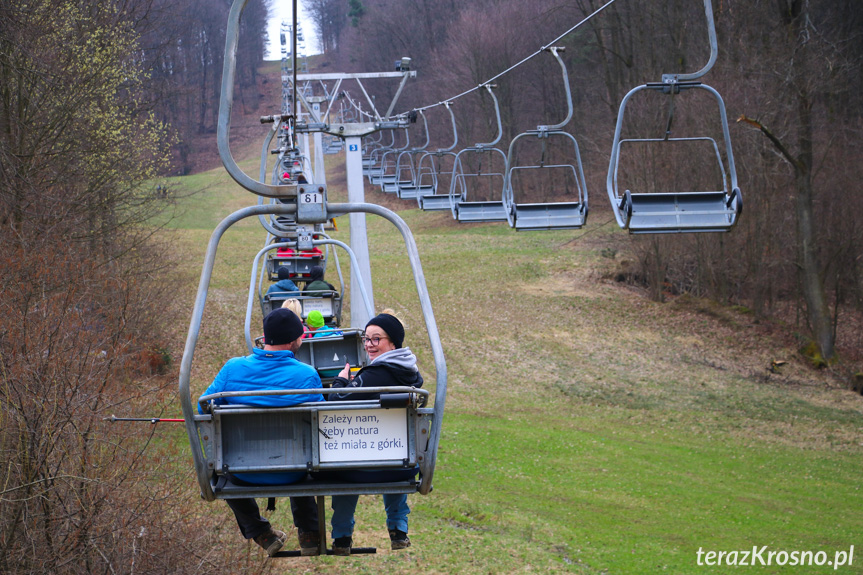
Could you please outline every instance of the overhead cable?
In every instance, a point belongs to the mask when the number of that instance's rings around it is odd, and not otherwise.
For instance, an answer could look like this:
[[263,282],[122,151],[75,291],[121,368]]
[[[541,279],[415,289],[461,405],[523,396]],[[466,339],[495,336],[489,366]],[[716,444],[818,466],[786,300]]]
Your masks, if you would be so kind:
[[599,8],[572,27],[530,55],[484,82],[453,97],[445,99],[437,103],[422,107],[415,108],[417,111],[430,109],[451,102],[482,88],[509,73],[545,51],[549,48],[553,46],[559,41],[576,30],[595,16],[617,1],[618,0],[610,0]]

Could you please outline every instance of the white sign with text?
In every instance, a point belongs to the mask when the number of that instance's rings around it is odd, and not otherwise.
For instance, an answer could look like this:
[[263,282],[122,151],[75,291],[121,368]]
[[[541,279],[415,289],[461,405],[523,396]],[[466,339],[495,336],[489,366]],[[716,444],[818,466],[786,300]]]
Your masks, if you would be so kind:
[[310,298],[302,300],[302,306],[303,316],[307,317],[310,312],[315,310],[320,311],[323,316],[328,317],[333,315],[333,307],[331,298]]
[[396,409],[326,410],[318,410],[319,442],[320,462],[324,462],[399,460],[408,458],[408,433],[406,408]]

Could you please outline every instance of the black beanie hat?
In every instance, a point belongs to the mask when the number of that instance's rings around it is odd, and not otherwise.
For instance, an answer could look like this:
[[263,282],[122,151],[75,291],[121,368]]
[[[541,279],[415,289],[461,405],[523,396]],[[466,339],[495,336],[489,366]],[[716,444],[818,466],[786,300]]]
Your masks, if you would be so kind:
[[264,342],[267,345],[281,345],[293,342],[301,337],[304,333],[302,322],[298,316],[292,311],[286,308],[277,308],[268,314],[263,320]]
[[282,266],[278,268],[277,276],[279,280],[290,279],[291,271],[289,266]]
[[366,326],[366,330],[370,325],[375,325],[383,329],[397,349],[402,348],[405,335],[405,330],[401,323],[396,317],[389,314],[382,313],[369,320]]

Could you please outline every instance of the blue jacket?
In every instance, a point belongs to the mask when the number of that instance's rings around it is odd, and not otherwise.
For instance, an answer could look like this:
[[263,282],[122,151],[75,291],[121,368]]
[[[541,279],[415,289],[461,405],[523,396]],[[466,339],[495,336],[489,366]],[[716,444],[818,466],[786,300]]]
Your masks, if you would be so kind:
[[266,292],[268,295],[274,293],[285,293],[298,292],[300,291],[298,287],[292,280],[288,279],[283,279],[285,280],[280,280],[269,287]]
[[331,327],[327,326],[322,326],[324,327],[319,328],[313,332],[313,338],[323,338],[337,336],[341,336],[344,334],[342,332]]
[[[254,348],[251,355],[229,359],[216,376],[213,382],[202,395],[206,395],[226,391],[254,391],[280,389],[308,389],[321,388],[322,384],[319,376],[314,368],[297,360],[292,351],[267,351]],[[324,401],[323,395],[313,394],[228,397],[215,400],[216,405],[231,404],[241,404],[259,406],[289,406],[307,402]],[[203,412],[199,404],[199,413]]]
[[[281,389],[313,389],[322,387],[320,377],[314,368],[295,359],[292,351],[267,351],[254,348],[252,355],[229,359],[219,372],[212,383],[202,395],[207,395],[224,391],[251,391]],[[215,404],[240,404],[278,407],[295,405],[306,402],[324,401],[323,394],[311,394],[227,397],[215,400]],[[236,474],[237,478],[252,484],[290,484],[305,478],[306,472],[295,473],[250,473]],[[199,412],[203,412],[199,403]]]

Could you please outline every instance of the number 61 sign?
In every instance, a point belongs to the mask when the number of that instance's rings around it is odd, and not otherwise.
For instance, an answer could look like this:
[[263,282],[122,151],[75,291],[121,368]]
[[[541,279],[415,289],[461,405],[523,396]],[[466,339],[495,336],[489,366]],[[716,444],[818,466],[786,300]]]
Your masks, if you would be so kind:
[[297,204],[297,219],[299,223],[322,223],[326,221],[326,187],[316,183],[313,187],[301,187],[298,189]]

